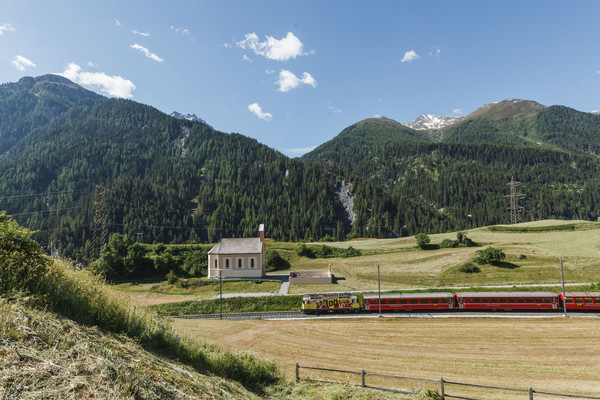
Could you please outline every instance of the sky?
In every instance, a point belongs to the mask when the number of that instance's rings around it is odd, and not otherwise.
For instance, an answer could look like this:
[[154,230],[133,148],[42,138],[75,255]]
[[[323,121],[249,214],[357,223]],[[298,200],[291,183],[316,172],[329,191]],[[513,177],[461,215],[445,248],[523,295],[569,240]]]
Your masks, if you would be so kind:
[[247,135],[294,158],[329,140],[354,123],[367,118],[384,116],[406,124],[423,114],[446,116],[465,116],[485,104],[510,98],[533,100],[548,106],[558,104],[584,111],[600,110],[600,1],[509,0],[497,1],[360,1],[356,0],[282,1],[174,0],[168,1],[0,0],[0,83],[15,82],[25,76],[38,76],[53,73],[62,75],[91,90],[109,97],[123,97],[155,107],[164,112],[194,113],[218,130]]

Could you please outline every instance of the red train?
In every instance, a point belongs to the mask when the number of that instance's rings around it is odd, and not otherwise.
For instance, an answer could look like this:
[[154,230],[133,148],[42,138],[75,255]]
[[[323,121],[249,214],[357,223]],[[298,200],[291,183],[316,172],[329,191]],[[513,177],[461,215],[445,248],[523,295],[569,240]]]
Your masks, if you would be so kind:
[[[568,311],[600,311],[600,292],[567,292],[563,298],[562,293],[544,292],[460,292],[456,293],[385,293],[380,295],[376,293],[364,294],[362,303],[358,302],[358,296],[345,293],[333,293],[325,294],[305,295],[303,300],[302,311],[306,313],[335,312],[346,312],[362,310],[374,312],[385,311],[439,311],[448,310],[459,311],[490,310],[513,311],[517,310],[540,311],[562,311],[565,303]],[[325,306],[317,309],[309,307],[316,299],[320,299],[324,296],[331,300],[336,298],[345,299],[352,296],[357,298],[353,304],[345,307],[345,303],[339,302],[342,306]],[[330,300],[330,304],[339,304]]]

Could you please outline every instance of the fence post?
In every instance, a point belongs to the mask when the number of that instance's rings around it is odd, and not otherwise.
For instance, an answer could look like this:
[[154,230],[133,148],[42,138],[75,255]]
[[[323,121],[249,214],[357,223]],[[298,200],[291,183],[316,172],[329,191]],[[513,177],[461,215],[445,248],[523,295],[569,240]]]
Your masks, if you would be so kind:
[[534,399],[533,394],[534,392],[531,386],[529,389],[529,400],[533,400]]
[[445,400],[445,395],[444,380],[442,376],[440,380],[441,390],[441,400]]
[[299,382],[300,381],[299,370],[299,365],[300,364],[296,363],[296,382]]
[[362,387],[365,387],[366,386],[365,381],[365,372],[364,368],[361,372],[362,380]]

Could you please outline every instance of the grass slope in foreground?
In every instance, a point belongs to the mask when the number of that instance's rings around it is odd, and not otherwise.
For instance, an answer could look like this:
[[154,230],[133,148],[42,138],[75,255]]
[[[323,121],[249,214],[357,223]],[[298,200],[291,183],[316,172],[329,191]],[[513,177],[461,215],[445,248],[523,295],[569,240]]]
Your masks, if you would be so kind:
[[[172,330],[166,321],[149,312],[129,307],[120,295],[87,271],[78,270],[69,263],[47,259],[39,245],[30,238],[32,232],[20,227],[0,211],[0,398],[45,399],[87,398],[136,399],[290,399],[353,398],[361,399],[398,398],[345,385],[316,385],[305,383],[298,385],[284,381],[275,364],[243,351],[234,353],[223,350],[220,346],[202,343],[193,338],[182,338]],[[407,398],[414,399],[424,398],[418,394]]]

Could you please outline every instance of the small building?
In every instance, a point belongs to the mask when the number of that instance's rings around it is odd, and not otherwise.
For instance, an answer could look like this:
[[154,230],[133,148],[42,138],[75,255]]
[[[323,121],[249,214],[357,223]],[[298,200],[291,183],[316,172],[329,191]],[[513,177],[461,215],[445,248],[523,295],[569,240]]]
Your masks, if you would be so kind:
[[224,238],[211,249],[208,253],[208,278],[218,279],[219,277],[244,279],[253,278],[262,278],[265,274],[265,256],[264,233],[264,224],[259,225],[259,237],[255,238]]
[[329,264],[328,270],[324,271],[292,271],[289,276],[289,280],[290,284],[329,284],[333,283],[333,276],[331,270],[331,264]]

